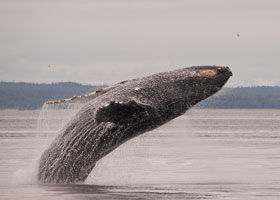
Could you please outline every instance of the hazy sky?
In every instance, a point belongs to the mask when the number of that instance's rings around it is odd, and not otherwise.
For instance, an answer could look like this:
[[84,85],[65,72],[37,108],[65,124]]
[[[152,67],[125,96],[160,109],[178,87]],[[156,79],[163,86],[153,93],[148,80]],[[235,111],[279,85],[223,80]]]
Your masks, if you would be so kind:
[[93,84],[109,84],[158,72],[176,69],[187,66],[212,64],[229,66],[233,72],[233,76],[227,86],[270,85],[280,85],[280,0],[274,0],[87,0],[66,0],[44,1],[36,0],[32,1],[24,0],[0,0],[0,80],[5,81],[49,82],[72,81]]

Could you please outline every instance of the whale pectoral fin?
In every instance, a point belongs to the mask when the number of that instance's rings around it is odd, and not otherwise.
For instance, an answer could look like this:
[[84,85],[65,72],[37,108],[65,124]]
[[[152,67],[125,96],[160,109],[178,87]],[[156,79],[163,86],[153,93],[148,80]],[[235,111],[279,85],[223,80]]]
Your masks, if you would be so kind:
[[98,110],[96,114],[96,121],[98,124],[102,122],[112,122],[116,124],[128,124],[137,122],[142,121],[150,120],[153,118],[158,118],[158,114],[157,110],[153,107],[149,105],[138,103],[134,101],[130,101],[125,103],[121,103],[113,101],[109,104],[109,105]]

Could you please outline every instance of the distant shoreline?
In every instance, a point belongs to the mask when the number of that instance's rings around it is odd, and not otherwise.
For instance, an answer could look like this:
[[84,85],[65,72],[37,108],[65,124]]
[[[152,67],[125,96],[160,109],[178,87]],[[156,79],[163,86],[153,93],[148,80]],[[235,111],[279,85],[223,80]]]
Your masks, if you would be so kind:
[[[194,108],[196,107],[192,108],[185,113],[187,113],[192,110],[210,110],[208,111],[215,110],[244,110],[261,110],[259,111],[264,110],[262,111],[269,110],[280,110],[279,108],[273,109],[275,108],[237,108],[239,109],[235,108]],[[1,108],[0,113],[8,112],[6,113],[17,112],[38,112],[38,115],[41,110],[42,109],[28,110],[11,109],[2,109]],[[63,110],[67,110],[65,109],[60,109]]]
[[[45,101],[49,101],[63,99],[88,93],[102,87],[106,87],[106,85],[85,85],[78,83],[72,82],[50,83],[52,84],[41,83],[7,82],[0,82],[0,110],[8,109],[25,110],[40,110]],[[280,109],[280,86],[263,86],[261,87],[246,87],[224,88],[215,95],[201,102],[195,106],[195,109]]]

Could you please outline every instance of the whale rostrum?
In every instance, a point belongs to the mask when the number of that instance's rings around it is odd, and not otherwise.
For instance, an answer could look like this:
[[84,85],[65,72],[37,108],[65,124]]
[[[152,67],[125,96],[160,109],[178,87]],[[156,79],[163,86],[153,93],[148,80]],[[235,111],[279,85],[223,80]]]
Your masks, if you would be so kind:
[[78,112],[62,130],[48,148],[43,153],[39,164],[38,179],[40,183],[75,183],[85,181],[99,159],[105,156],[122,144],[132,138],[156,128],[185,113],[190,107],[212,95],[222,88],[232,74],[228,67],[216,66],[194,66],[173,71],[160,73],[145,77],[126,81],[96,91],[85,95],[59,101],[48,102],[48,104],[71,103],[80,101],[84,104]]

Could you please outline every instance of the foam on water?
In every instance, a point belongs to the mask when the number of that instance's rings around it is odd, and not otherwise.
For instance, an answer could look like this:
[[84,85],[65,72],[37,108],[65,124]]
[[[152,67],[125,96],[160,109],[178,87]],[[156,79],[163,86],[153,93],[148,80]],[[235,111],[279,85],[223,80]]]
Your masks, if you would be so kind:
[[29,184],[36,184],[37,182],[37,178],[38,164],[38,160],[40,159],[34,159],[27,167],[23,168],[21,168],[15,171],[13,175],[12,180],[11,179],[12,184],[16,185]]

